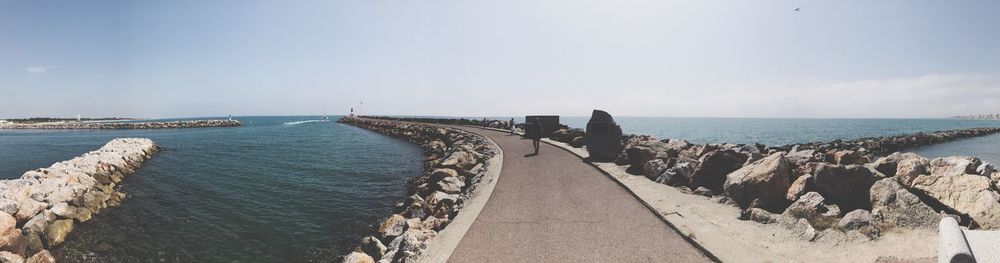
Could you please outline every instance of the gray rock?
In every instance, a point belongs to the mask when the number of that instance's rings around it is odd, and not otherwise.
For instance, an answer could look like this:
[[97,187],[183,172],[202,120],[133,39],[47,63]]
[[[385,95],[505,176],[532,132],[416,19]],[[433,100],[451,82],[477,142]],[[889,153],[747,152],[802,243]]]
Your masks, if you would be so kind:
[[699,159],[697,167],[691,177],[690,186],[694,188],[703,186],[714,191],[722,191],[723,186],[726,181],[726,176],[742,167],[748,158],[747,156],[732,150],[718,150],[716,151],[708,152]]
[[869,211],[861,209],[857,209],[846,214],[838,223],[838,227],[843,230],[857,230],[867,226],[871,226],[873,220],[872,215]]
[[914,180],[912,188],[936,200],[947,207],[968,215],[974,223],[985,229],[1000,229],[1000,195],[992,189],[991,179],[981,176],[972,174],[956,175],[945,173],[933,175],[921,175]]
[[976,172],[976,174],[983,176],[992,178],[993,173],[996,171],[993,165],[989,163],[982,163],[981,165],[977,167]]
[[801,176],[792,182],[785,196],[786,200],[793,202],[797,200],[800,196],[804,194],[810,190],[810,188],[814,188],[812,185],[812,180],[813,176],[809,174],[806,174]]
[[656,180],[664,171],[670,168],[669,164],[668,164],[662,159],[653,159],[646,162],[643,166],[643,175],[648,178],[652,180]]
[[827,202],[837,205],[846,210],[863,209],[870,209],[869,191],[872,185],[882,177],[871,168],[857,165],[832,165],[822,164],[815,169],[813,181],[817,191],[825,197]]
[[387,248],[379,239],[371,236],[369,236],[362,239],[360,247],[362,251],[366,254],[370,256],[375,260],[379,260],[386,252]]
[[760,207],[769,211],[781,211],[787,202],[784,197],[790,185],[791,166],[784,158],[784,153],[776,153],[728,174],[724,186],[724,192],[742,208],[748,208],[750,204],[756,202]]
[[915,195],[891,178],[887,178],[878,181],[873,185],[870,191],[870,198],[872,205],[872,214],[877,225],[881,228],[891,228],[895,227],[914,228],[932,229],[936,228],[940,219],[940,215],[933,209],[929,206],[925,204]]
[[693,165],[689,162],[679,162],[672,167],[666,170],[657,177],[656,182],[658,183],[677,186],[685,186],[689,184],[691,176],[694,172]]
[[813,225],[817,225],[824,229],[836,222],[836,217],[840,209],[835,206],[827,205],[823,196],[816,192],[808,192],[800,197],[785,210],[782,215],[797,218],[805,219]]
[[968,174],[977,174],[976,170],[982,163],[979,159],[974,157],[954,156],[937,158],[930,161],[930,173],[933,175],[945,175],[954,176]]
[[465,183],[460,180],[456,177],[446,177],[437,183],[438,189],[443,192],[450,194],[456,194],[461,192],[463,187],[465,187]]
[[693,192],[693,194],[709,197],[710,197],[713,195],[713,191],[707,188],[703,187],[697,187]]
[[390,240],[400,235],[407,229],[406,220],[403,216],[397,214],[393,214],[388,218],[381,223],[377,230],[378,234],[382,237],[382,240]]

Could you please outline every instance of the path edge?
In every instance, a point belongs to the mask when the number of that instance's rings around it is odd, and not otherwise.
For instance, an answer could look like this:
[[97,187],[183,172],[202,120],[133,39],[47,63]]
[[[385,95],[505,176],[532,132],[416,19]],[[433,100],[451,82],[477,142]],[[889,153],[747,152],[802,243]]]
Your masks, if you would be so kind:
[[446,262],[456,249],[459,244],[478,217],[492,195],[502,169],[504,157],[503,150],[490,138],[482,134],[467,130],[464,130],[483,138],[496,150],[496,154],[487,161],[486,171],[480,182],[477,184],[477,188],[467,200],[453,220],[433,239],[429,243],[417,261],[421,263]]

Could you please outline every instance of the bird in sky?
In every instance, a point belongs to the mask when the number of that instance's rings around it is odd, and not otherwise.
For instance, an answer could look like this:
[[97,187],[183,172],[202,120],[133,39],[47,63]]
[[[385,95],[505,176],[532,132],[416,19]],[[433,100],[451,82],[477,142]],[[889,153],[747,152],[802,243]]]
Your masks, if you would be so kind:
[[794,11],[799,12],[800,10],[800,8],[795,8]]

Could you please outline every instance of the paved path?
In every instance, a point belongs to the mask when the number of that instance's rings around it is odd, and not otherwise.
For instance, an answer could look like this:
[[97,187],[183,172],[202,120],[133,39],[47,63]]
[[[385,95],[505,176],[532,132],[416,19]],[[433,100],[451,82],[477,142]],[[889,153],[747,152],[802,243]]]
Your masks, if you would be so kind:
[[503,168],[493,193],[486,205],[451,256],[448,262],[705,262],[710,261],[705,255],[668,226],[624,189],[598,170],[567,151],[542,143],[539,156],[524,157],[533,151],[531,141],[497,131],[468,127],[457,127],[488,136],[504,150]]

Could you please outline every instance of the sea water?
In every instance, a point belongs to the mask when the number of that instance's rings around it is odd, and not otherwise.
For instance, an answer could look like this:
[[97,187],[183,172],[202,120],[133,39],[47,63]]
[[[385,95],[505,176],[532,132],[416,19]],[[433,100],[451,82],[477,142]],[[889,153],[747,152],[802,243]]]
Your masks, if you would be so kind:
[[111,139],[121,137],[143,137],[153,139],[163,149],[122,183],[127,199],[118,207],[106,210],[86,223],[76,225],[67,242],[53,252],[66,262],[275,262],[330,261],[353,245],[355,239],[368,232],[370,225],[390,214],[392,205],[405,194],[406,180],[421,173],[423,156],[419,148],[411,143],[315,117],[256,117],[236,118],[246,123],[245,127],[153,130],[68,130],[50,131],[0,130],[0,177],[16,178],[28,170],[45,167],[99,148]]

